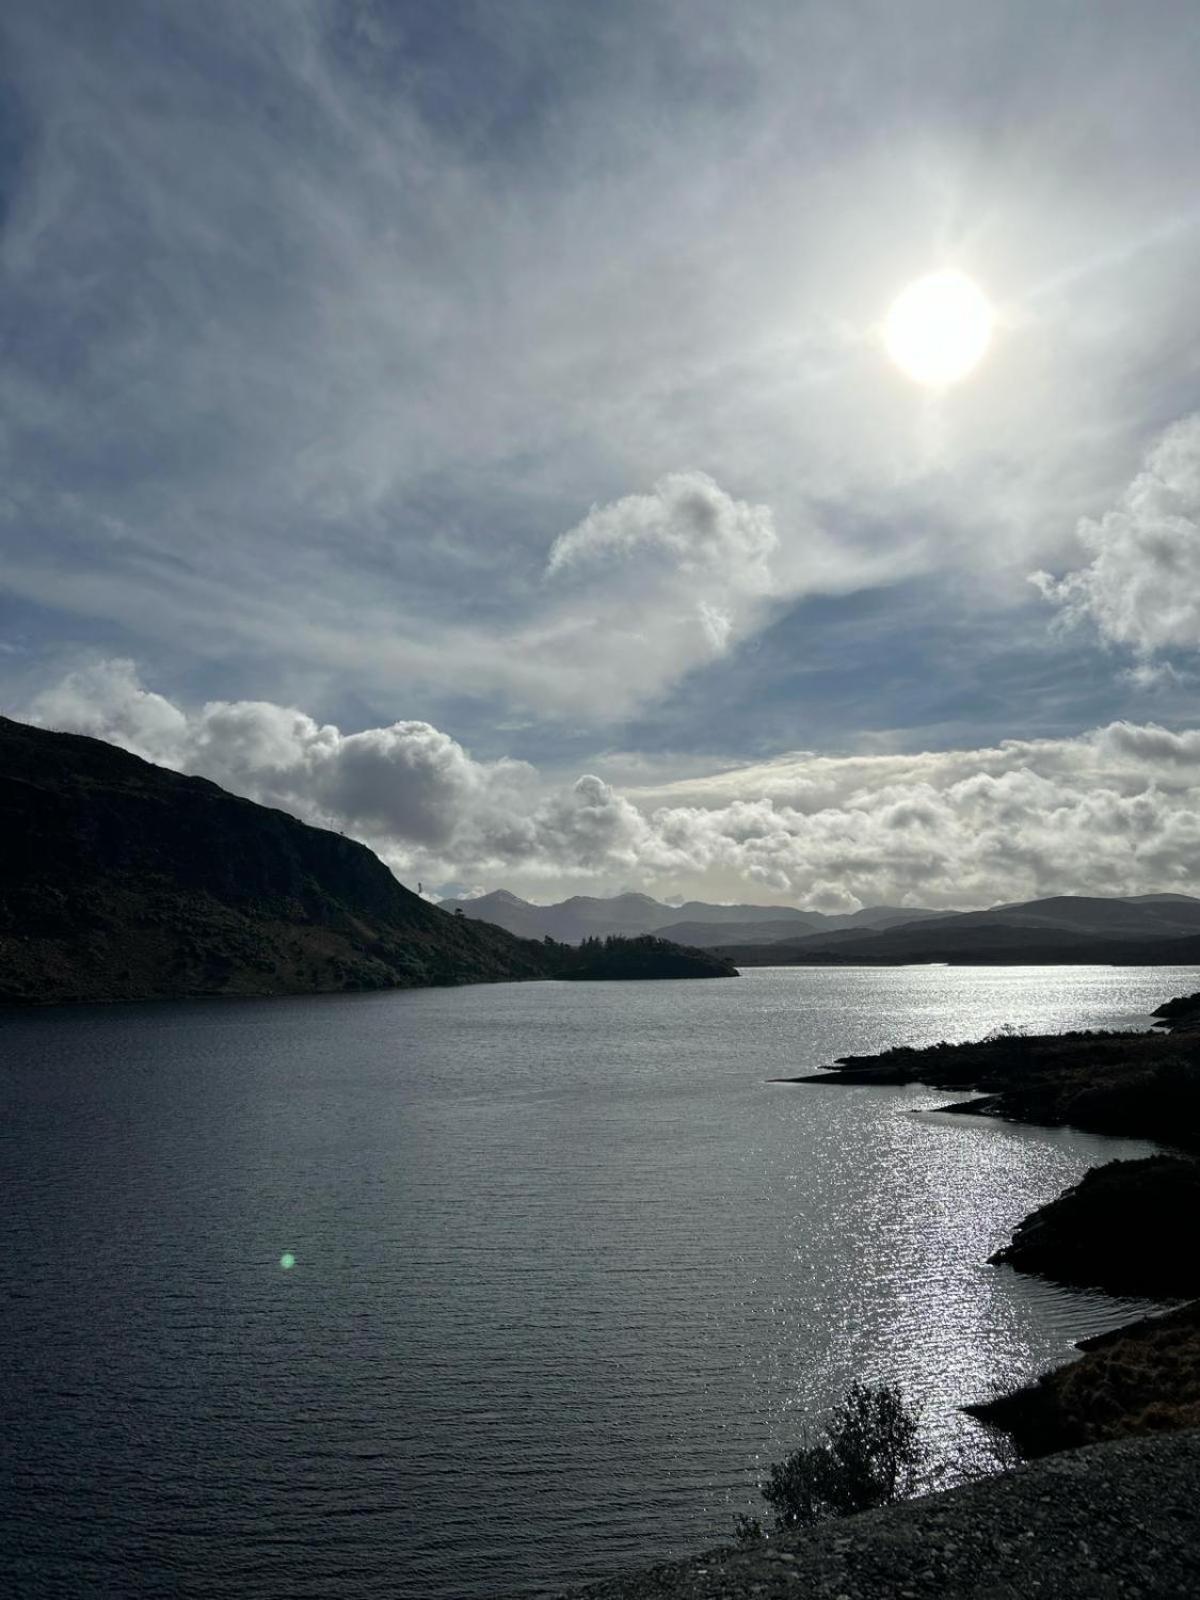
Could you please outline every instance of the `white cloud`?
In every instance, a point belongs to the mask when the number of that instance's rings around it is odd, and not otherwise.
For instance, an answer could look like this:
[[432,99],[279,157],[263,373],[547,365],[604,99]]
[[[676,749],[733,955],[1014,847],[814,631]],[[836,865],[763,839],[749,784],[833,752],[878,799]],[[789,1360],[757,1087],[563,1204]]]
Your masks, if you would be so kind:
[[536,775],[526,764],[514,761],[476,762],[451,738],[425,722],[409,721],[348,735],[297,710],[261,701],[211,702],[188,714],[141,686],[132,662],[109,659],[72,673],[35,697],[27,712],[39,724],[104,737],[162,765],[206,776],[234,791],[323,825],[340,827],[381,844],[433,851],[451,844],[479,854],[493,833],[500,848],[513,849],[517,824]]
[[58,683],[38,695],[29,709],[30,719],[47,726],[105,739],[153,762],[175,768],[181,767],[190,722],[185,714],[164,697],[142,687],[133,662],[121,659],[100,660],[85,670],[68,674]]
[[1194,650],[1200,647],[1200,415],[1193,415],[1168,429],[1148,455],[1143,469],[1128,487],[1118,507],[1099,519],[1080,522],[1078,536],[1091,557],[1090,563],[1057,581],[1042,572],[1033,579],[1069,622],[1092,621],[1107,640],[1130,647],[1143,656],[1170,649]]
[[703,472],[665,475],[648,494],[631,495],[592,510],[580,523],[554,540],[545,572],[554,596],[546,623],[526,631],[519,642],[525,661],[547,672],[566,675],[573,705],[624,710],[668,686],[692,668],[719,657],[756,624],[775,585],[769,562],[779,545],[770,508],[735,500]]
[[607,507],[594,507],[585,519],[554,542],[548,564],[549,573],[601,570],[615,558],[638,562],[651,582],[661,567],[690,576],[700,592],[730,580],[749,593],[764,593],[772,587],[767,564],[777,542],[769,509],[735,502],[704,473],[677,473],[662,478],[651,494],[628,496]]
[[24,714],[44,724],[97,734],[179,769],[201,773],[245,795],[364,837],[406,878],[503,886],[543,899],[578,890],[608,893],[635,883],[661,895],[790,902],[825,910],[878,902],[969,906],[1055,893],[1129,893],[1200,889],[1200,732],[1118,722],[1073,738],[1007,742],[983,749],[856,757],[802,755],[656,787],[620,791],[593,774],[556,787],[522,761],[478,761],[450,736],[424,722],[405,722],[348,735],[292,709],[261,702],[215,702],[190,712],[143,688],[128,662],[104,662],[72,674],[37,697]]

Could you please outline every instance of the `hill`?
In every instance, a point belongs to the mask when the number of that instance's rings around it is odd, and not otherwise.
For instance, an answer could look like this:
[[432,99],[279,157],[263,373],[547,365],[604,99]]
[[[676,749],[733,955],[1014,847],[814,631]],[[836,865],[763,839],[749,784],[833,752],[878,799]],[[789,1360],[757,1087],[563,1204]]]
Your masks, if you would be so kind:
[[363,845],[232,795],[206,780],[170,772],[99,740],[37,729],[0,717],[0,1001],[27,1003],[189,995],[293,993],[487,981],[547,975],[547,954],[501,930],[447,914],[404,888],[385,865]]
[[461,911],[467,919],[490,922],[526,938],[549,938],[574,945],[589,937],[636,936],[656,931],[666,920],[678,920],[678,913],[645,895],[632,893],[606,899],[580,895],[550,906],[538,906],[502,890],[484,896],[443,902],[443,909],[453,913]]
[[1028,1600],[1043,1595],[1059,1600],[1111,1600],[1134,1595],[1140,1600],[1181,1600],[1196,1593],[1200,1577],[1200,1500],[1194,1490],[1200,1468],[1200,1428],[1167,1435],[1114,1440],[1058,1455],[907,1502],[785,1533],[739,1547],[725,1546],[555,1595],[552,1600],[779,1600],[783,1595],[811,1600],[892,1600],[906,1595],[928,1600]]
[[896,964],[927,962],[1001,964],[1102,963],[1133,964],[1190,964],[1200,959],[1200,900],[1184,895],[1130,897],[1056,897],[983,911],[926,917],[886,928],[847,928],[790,936],[778,941],[716,941],[711,947],[741,965],[827,963]]
[[1200,900],[1186,895],[1111,897],[1063,895],[941,918],[925,925],[928,930],[953,927],[955,933],[972,926],[1006,927],[1071,932],[1090,937],[1129,938],[1168,938],[1200,933]]
[[701,921],[677,922],[666,925],[658,930],[658,936],[683,944],[700,948],[724,947],[734,945],[779,943],[782,923],[775,921],[743,922],[726,924]]

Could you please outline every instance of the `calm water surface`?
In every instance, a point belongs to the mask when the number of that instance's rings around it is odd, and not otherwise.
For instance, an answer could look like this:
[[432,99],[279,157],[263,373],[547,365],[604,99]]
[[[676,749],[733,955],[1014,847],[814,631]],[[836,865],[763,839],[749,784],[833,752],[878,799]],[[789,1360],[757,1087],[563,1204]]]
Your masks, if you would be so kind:
[[994,1027],[1142,1026],[1154,1004],[1197,987],[1197,969],[755,969],[736,982],[502,986],[338,998],[132,1006],[0,1017],[1,1288],[5,1323],[0,1484],[0,1590],[27,1595],[349,1596],[451,1600],[539,1592],[725,1538],[759,1475],[854,1378],[897,1379],[922,1403],[938,1457],[953,1464],[987,1452],[986,1435],[955,1409],[1065,1357],[1073,1340],[1128,1316],[1130,1306],[1040,1285],[983,1264],[1020,1218],[1098,1161],[1147,1151],[1140,1143],[910,1113],[945,1100],[930,1091],[790,1086],[765,1080],[894,1043],[976,1037]]

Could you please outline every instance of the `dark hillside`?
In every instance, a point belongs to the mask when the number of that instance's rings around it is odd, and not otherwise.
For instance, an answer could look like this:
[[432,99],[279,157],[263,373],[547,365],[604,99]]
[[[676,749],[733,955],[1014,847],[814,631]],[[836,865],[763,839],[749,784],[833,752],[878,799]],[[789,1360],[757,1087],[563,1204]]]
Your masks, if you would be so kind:
[[292,993],[486,981],[547,975],[548,955],[497,928],[447,914],[408,891],[365,846],[230,794],[209,781],[168,771],[96,739],[41,730],[0,717],[0,1001],[26,1003],[190,995]]
[[[780,926],[792,926],[777,919],[760,922],[724,923],[697,921],[682,921],[669,924],[657,930],[658,937],[699,948],[708,948],[750,944],[773,944],[781,939]],[[798,917],[796,926],[792,931],[806,932]]]
[[1097,964],[1134,965],[1188,965],[1200,963],[1200,933],[1167,937],[1092,935],[1065,928],[971,921],[964,917],[959,924],[934,926],[927,922],[911,927],[894,928],[881,933],[844,930],[765,944],[717,944],[710,947],[740,965],[887,965],[923,963],[1002,965]]

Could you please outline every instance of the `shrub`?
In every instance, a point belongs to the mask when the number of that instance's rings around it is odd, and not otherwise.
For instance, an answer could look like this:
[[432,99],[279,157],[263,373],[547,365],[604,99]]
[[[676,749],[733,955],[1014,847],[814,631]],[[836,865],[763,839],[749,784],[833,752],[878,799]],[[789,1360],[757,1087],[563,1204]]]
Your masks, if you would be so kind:
[[804,1446],[771,1467],[759,1491],[775,1513],[775,1528],[780,1531],[893,1503],[913,1492],[925,1452],[919,1441],[919,1417],[905,1403],[899,1387],[888,1385],[871,1387],[856,1381],[823,1427],[816,1442]]

